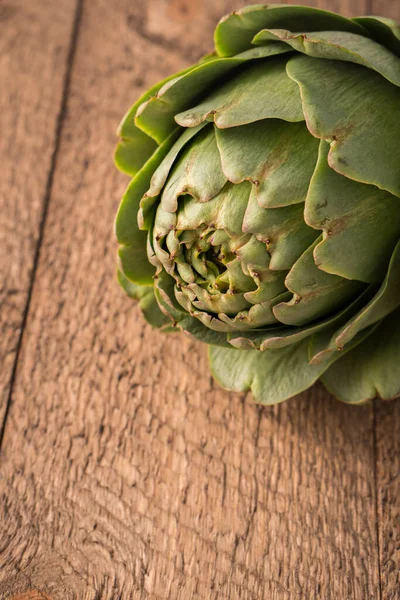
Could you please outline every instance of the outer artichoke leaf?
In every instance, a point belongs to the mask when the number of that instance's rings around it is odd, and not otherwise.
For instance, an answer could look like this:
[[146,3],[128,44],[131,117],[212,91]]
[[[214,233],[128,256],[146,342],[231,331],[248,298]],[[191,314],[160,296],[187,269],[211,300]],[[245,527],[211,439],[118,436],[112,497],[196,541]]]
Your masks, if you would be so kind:
[[250,331],[239,336],[235,333],[228,334],[228,339],[230,344],[237,348],[249,349],[253,348],[263,351],[269,348],[282,348],[296,343],[317,333],[327,331],[336,331],[338,327],[345,323],[364,306],[374,294],[376,290],[376,286],[369,286],[359,297],[339,312],[321,321],[314,322],[303,327],[288,327],[282,326],[278,328],[270,328],[262,330]]
[[314,136],[330,142],[331,148],[328,158],[329,165],[337,172],[357,181],[374,185],[400,197],[400,143],[400,121],[398,117],[400,102],[400,88],[393,85],[373,71],[359,65],[304,56],[296,56],[288,61],[287,70],[290,77],[299,84],[301,92],[305,117],[308,129]]
[[209,94],[201,103],[187,110],[176,115],[175,119],[178,124],[184,127],[194,127],[207,120],[211,120],[220,128],[227,128],[250,123],[268,118],[277,118],[292,122],[304,121],[300,95],[298,87],[286,74],[286,57],[278,56],[257,61],[235,74],[231,78]]
[[331,336],[322,340],[317,340],[315,347],[316,349],[313,355],[313,362],[317,362],[328,359],[332,353],[345,347],[361,332],[383,319],[400,306],[400,240],[393,253],[385,279],[377,292],[350,320],[343,324],[340,328],[333,331]]
[[304,217],[307,224],[324,232],[324,239],[314,249],[314,259],[319,269],[352,280],[357,280],[369,283],[382,281],[382,274],[386,271],[390,258],[400,236],[400,210],[398,198],[374,186],[362,184],[346,178],[330,168],[327,161],[329,150],[329,143],[321,141],[317,166],[311,181],[305,207]]
[[342,308],[357,297],[366,286],[360,282],[346,280],[338,276],[329,274],[319,269],[314,262],[313,252],[318,240],[307,249],[294,265],[288,275],[285,282],[287,289],[293,293],[293,298],[288,302],[278,304],[272,309],[276,317],[282,324],[301,326],[325,317]]
[[114,158],[116,166],[123,172],[133,177],[142,167],[156,149],[157,145],[155,141],[140,130],[135,128],[129,137],[122,137],[117,146],[115,152]]
[[298,259],[320,234],[306,224],[303,217],[304,205],[298,204],[277,208],[261,208],[254,194],[251,194],[243,223],[243,232],[252,233],[259,241],[264,243],[271,258],[269,269],[278,271],[289,270]]
[[117,167],[123,172],[129,175],[134,176],[150,157],[155,150],[157,145],[156,141],[135,125],[135,117],[139,106],[151,98],[156,96],[158,92],[167,82],[176,78],[193,69],[193,67],[190,67],[177,74],[172,75],[159,82],[146,91],[126,113],[119,126],[117,132],[121,139],[116,148],[115,155],[115,162]]
[[161,195],[161,205],[164,211],[175,213],[178,208],[178,196],[185,194],[190,194],[200,202],[207,202],[217,195],[225,185],[227,180],[222,170],[220,158],[213,127],[211,126],[201,131],[184,149],[170,173]]
[[161,311],[156,300],[153,286],[144,286],[138,285],[128,280],[122,272],[119,269],[117,274],[119,283],[130,298],[139,301],[139,305],[145,317],[149,324],[156,328],[161,328],[165,331],[170,331],[171,320],[164,315]]
[[[176,125],[174,118],[176,114],[184,110],[203,97],[206,92],[216,81],[220,84],[221,80],[236,68],[251,60],[259,58],[260,53],[255,50],[251,53],[247,53],[241,57],[211,59],[194,66],[175,77],[170,78],[158,89],[157,93],[152,95],[138,106],[135,113],[135,124],[150,136],[160,143],[173,131]],[[260,55],[272,56],[287,53],[287,46],[280,44],[271,46]]]
[[156,96],[160,89],[168,82],[175,79],[192,70],[194,66],[191,66],[177,74],[173,74],[154,85],[143,94],[126,113],[118,127],[117,134],[123,138],[134,138],[137,134],[137,127],[135,123],[135,117],[139,106],[147,101],[151,98]]
[[177,323],[177,327],[185,334],[194,339],[207,344],[210,345],[222,347],[230,347],[226,337],[226,333],[215,331],[206,326],[196,318],[188,315]]
[[309,356],[310,364],[320,364],[329,361],[336,357],[338,359],[354,349],[358,344],[362,342],[373,333],[375,329],[379,327],[380,323],[378,323],[358,332],[346,347],[337,347],[336,345],[329,351],[325,351],[331,340],[335,335],[335,327],[331,327],[324,331],[319,332],[311,337],[309,348]]
[[146,250],[146,242],[147,234],[139,230],[131,245],[120,245],[118,253],[121,269],[124,274],[130,281],[139,285],[153,286],[153,277],[155,273],[155,269],[153,265],[149,263]]
[[173,277],[162,271],[154,279],[155,296],[163,313],[168,316],[175,325],[181,320],[188,316],[186,310],[185,312],[175,298],[175,287],[176,283]]
[[221,56],[230,56],[244,51],[251,46],[252,39],[260,30],[268,28],[287,28],[293,31],[316,31],[325,30],[350,31],[361,34],[365,33],[365,29],[360,25],[339,15],[330,12],[308,7],[280,4],[246,6],[222,18],[217,27],[214,36],[217,53]]
[[247,180],[253,182],[258,203],[262,208],[292,205],[305,201],[310,179],[314,170],[318,148],[318,141],[310,135],[304,122],[290,123],[277,119],[265,119],[246,125],[224,129],[216,129],[216,138],[221,157],[222,168],[225,175],[232,183],[237,183]]
[[209,347],[209,358],[211,371],[214,377],[223,388],[239,392],[251,391],[255,401],[264,404],[276,404],[292,397],[302,392],[311,386],[321,375],[326,369],[328,365],[308,365],[308,340],[304,340],[299,343],[288,347],[260,352],[256,350],[243,350]]
[[336,60],[355,63],[376,71],[392,83],[398,86],[400,85],[400,66],[399,59],[389,50],[380,44],[363,36],[348,32],[332,31],[293,33],[285,29],[269,29],[261,32],[255,36],[253,43],[257,44],[270,42],[274,40],[285,42],[298,52],[317,58]]
[[[276,324],[267,328],[262,328],[259,330],[252,330],[241,332],[236,331],[228,333],[227,338],[230,345],[237,349],[244,350],[263,350],[266,348],[261,348],[264,339],[285,339],[285,334],[288,335],[294,331],[294,328],[290,328]],[[283,343],[282,348],[286,345],[292,345],[290,340],[287,344]],[[303,336],[303,338],[300,337],[298,341],[307,336]],[[278,348],[282,346],[277,345]]]
[[400,57],[400,25],[394,20],[388,18],[373,16],[367,16],[365,17],[360,17],[353,19],[353,20],[366,29],[373,39],[385,46],[395,54]]
[[290,47],[289,48],[287,44],[274,41],[271,41],[270,43],[263,46],[253,47],[235,56],[236,59],[248,60],[253,59],[265,58],[281,54],[284,54],[292,51]]
[[354,404],[361,404],[378,396],[386,401],[400,396],[400,310],[399,308],[386,318],[366,340],[336,362],[323,375],[322,380],[328,391],[341,401]]
[[120,204],[115,223],[116,235],[119,243],[129,245],[134,241],[140,230],[137,223],[140,201],[149,187],[151,178],[155,170],[159,165],[167,154],[174,143],[178,134],[178,127],[171,135],[154,153],[144,166],[130,182]]

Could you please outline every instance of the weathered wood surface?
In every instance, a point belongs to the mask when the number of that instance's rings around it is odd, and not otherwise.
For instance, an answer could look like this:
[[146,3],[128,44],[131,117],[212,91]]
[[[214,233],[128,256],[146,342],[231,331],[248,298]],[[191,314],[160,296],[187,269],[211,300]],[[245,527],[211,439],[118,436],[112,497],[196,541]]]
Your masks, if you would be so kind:
[[[381,600],[399,600],[400,596],[400,401],[394,403],[384,404],[375,403],[376,469],[377,513],[377,528],[379,539],[381,594]],[[371,0],[370,13],[396,19],[400,24],[400,2],[389,0]]]
[[[204,347],[177,336],[164,336],[151,330],[113,282],[115,248],[111,224],[126,179],[114,170],[111,160],[116,125],[122,113],[143,88],[196,59],[211,47],[213,27],[219,16],[243,3],[230,0],[152,0],[148,2],[84,0],[53,176],[48,211],[44,213],[46,185],[38,195],[37,219],[46,216],[27,318],[21,344],[0,457],[0,600],[212,599],[275,600],[304,599],[395,600],[399,599],[399,443],[400,413],[399,404],[354,409],[335,402],[318,386],[281,407],[259,408],[249,398],[217,389],[209,376]],[[39,23],[58,18],[72,35],[71,25],[75,4],[35,2]],[[391,1],[377,9],[364,0],[308,3],[348,13],[394,13]],[[45,107],[35,106],[39,118],[49,119],[61,110],[61,82],[58,95]],[[10,36],[18,23],[9,20]],[[45,85],[48,70],[43,69],[42,80]]]
[[379,533],[380,573],[381,577],[382,600],[398,600],[400,596],[400,406],[398,402],[381,405],[376,404],[376,478],[377,500],[377,529]]
[[48,186],[53,168],[52,160],[59,135],[60,114],[75,12],[74,2],[70,0],[54,3],[50,0],[34,3],[27,0],[0,3],[0,66],[1,80],[0,103],[0,145],[1,167],[0,190],[0,373],[0,438],[12,379],[21,330],[27,305],[40,237],[42,220],[48,198]]

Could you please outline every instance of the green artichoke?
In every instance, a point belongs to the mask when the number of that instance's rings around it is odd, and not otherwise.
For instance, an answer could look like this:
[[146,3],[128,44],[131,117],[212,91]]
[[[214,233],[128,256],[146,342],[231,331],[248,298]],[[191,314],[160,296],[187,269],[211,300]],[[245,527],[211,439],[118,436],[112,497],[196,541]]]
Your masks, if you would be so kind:
[[237,391],[251,390],[256,401],[267,404],[280,402],[308,388],[319,378],[339,400],[357,404],[376,397],[388,399],[400,396],[400,26],[390,19],[375,17],[347,18],[318,9],[285,5],[254,5],[224,17],[215,30],[215,51],[196,65],[153,86],[131,109],[120,124],[115,164],[132,178],[120,205],[115,229],[119,244],[119,282],[130,297],[138,300],[149,323],[166,331],[180,330],[209,345],[211,372],[223,387]]

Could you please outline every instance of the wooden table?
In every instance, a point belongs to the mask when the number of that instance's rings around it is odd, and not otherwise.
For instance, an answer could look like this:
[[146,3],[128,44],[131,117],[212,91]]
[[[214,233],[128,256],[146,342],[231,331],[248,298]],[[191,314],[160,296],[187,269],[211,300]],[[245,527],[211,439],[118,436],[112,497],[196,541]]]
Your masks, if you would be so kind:
[[[398,600],[400,596],[400,403],[390,403],[351,408],[334,401],[318,386],[282,406],[264,408],[254,405],[249,397],[226,393],[215,386],[208,372],[205,347],[180,336],[165,336],[147,327],[139,311],[118,288],[114,280],[115,242],[112,228],[114,215],[127,179],[113,168],[112,155],[119,118],[140,92],[156,81],[198,59],[212,45],[212,30],[219,16],[244,3],[234,0],[10,0],[0,4],[1,128],[1,273],[0,518],[0,598],[18,600],[238,599],[245,600]],[[376,13],[400,19],[400,0],[318,0],[308,4],[353,14]]]

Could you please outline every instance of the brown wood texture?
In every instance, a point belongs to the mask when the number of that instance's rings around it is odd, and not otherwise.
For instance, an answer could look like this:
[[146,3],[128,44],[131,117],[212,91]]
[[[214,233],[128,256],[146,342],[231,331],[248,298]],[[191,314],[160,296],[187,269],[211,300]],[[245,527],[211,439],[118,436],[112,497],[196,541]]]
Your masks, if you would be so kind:
[[[112,165],[115,129],[122,113],[145,87],[197,59],[211,47],[213,25],[222,14],[244,3],[228,0],[150,0],[145,3],[129,0],[83,0],[70,80],[51,185],[37,265],[15,376],[0,456],[0,600],[39,598],[47,600],[183,600],[192,599],[287,600],[399,600],[399,458],[400,408],[395,404],[350,408],[334,401],[319,386],[278,407],[264,408],[254,405],[248,396],[226,393],[215,386],[208,372],[205,348],[180,336],[166,336],[151,330],[114,282],[115,244],[111,227],[118,202],[127,181]],[[351,14],[376,11],[363,0],[307,3]],[[41,23],[69,7],[72,16],[75,3],[34,3]],[[61,92],[46,108],[46,120],[61,109]]]
[[371,0],[370,5],[370,14],[379,15],[391,18],[399,21],[400,9],[400,4],[398,0]]
[[35,3],[27,0],[0,3],[0,67],[1,79],[0,112],[0,153],[1,157],[0,204],[1,221],[0,234],[0,438],[25,311],[27,305],[41,230],[41,224],[45,206],[53,153],[57,142],[59,118],[75,12],[74,2],[69,0],[55,4],[50,0]]
[[[400,402],[385,404],[375,403],[376,415],[375,419],[376,451],[376,478],[377,500],[377,527],[379,538],[380,571],[381,589],[381,600],[398,600],[400,596]],[[372,0],[370,13],[393,18],[400,22],[400,0]]]

